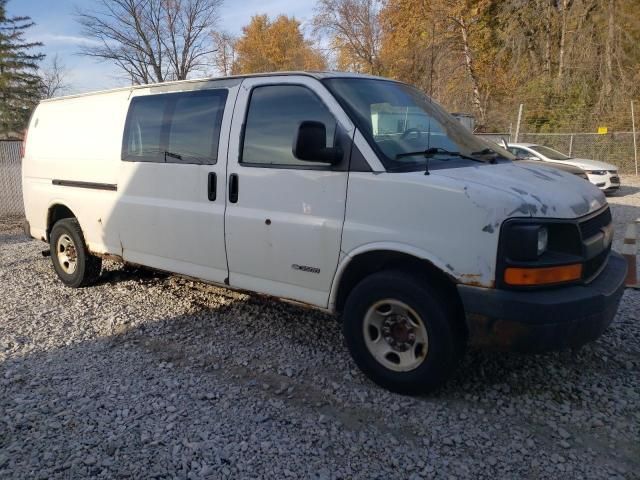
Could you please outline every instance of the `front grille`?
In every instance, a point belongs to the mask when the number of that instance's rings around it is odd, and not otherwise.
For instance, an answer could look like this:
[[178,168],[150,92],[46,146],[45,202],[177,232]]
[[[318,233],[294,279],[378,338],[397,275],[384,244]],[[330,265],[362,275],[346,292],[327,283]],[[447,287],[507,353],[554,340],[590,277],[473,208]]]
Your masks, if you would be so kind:
[[611,248],[610,246],[591,259],[585,262],[584,267],[583,275],[583,279],[587,282],[589,282],[595,278],[600,272],[604,267],[610,253]]
[[581,234],[583,239],[587,239],[592,237],[600,232],[601,228],[607,226],[612,222],[612,218],[610,210],[608,206],[603,212],[595,216],[580,223],[580,228]]
[[[608,206],[604,211],[580,223],[579,226],[583,241],[595,236],[601,232],[603,228],[609,226],[612,221],[612,215]],[[611,244],[604,246],[603,250],[593,257],[584,263],[583,279],[588,282],[594,279],[604,267],[609,256],[611,248]]]

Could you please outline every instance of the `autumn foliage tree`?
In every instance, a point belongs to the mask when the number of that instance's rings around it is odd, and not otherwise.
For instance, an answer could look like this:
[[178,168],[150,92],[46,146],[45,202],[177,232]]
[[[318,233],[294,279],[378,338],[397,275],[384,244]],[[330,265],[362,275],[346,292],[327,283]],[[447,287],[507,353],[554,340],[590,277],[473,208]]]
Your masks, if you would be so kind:
[[316,7],[316,14],[313,20],[314,29],[318,33],[328,35],[332,47],[336,53],[336,65],[339,70],[347,70],[378,75],[384,71],[381,61],[380,54],[382,33],[379,15],[381,2],[377,0],[318,0]]
[[320,51],[312,46],[311,42],[305,39],[300,29],[300,23],[294,18],[281,15],[274,20],[270,20],[267,15],[255,15],[247,26],[243,28],[243,35],[234,43],[235,60],[233,67],[233,74],[291,70],[322,70],[326,68],[326,61]]
[[[640,95],[640,21],[638,0],[387,0],[377,3],[372,0],[318,0],[315,24],[322,26],[337,59],[336,66],[362,72],[382,74],[414,84],[441,102],[451,111],[474,112],[479,130],[507,130],[514,121],[519,102],[525,104],[525,129],[536,131],[574,131],[593,130],[597,124],[606,124],[612,128],[629,128],[629,100]],[[356,61],[342,61],[343,57]]]
[[469,111],[475,114],[477,127],[482,128],[490,122],[490,104],[503,96],[508,91],[509,75],[505,70],[505,62],[497,55],[495,32],[500,29],[496,15],[497,1],[408,0],[388,0],[380,15],[383,28],[382,55],[387,74],[416,85],[430,93],[453,111]]

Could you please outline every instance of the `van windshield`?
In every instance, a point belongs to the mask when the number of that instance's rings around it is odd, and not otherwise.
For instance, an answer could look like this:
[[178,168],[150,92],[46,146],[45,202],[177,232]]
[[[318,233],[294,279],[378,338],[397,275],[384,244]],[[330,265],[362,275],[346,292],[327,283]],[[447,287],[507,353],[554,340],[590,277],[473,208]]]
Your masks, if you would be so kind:
[[485,141],[475,136],[456,119],[446,112],[442,107],[418,90],[406,84],[385,80],[354,78],[331,78],[323,81],[346,110],[356,125],[377,152],[386,169],[391,170],[406,170],[423,169],[427,160],[422,152],[429,151],[430,167],[445,168],[464,157],[487,161],[499,158],[513,160],[514,156],[497,145]]

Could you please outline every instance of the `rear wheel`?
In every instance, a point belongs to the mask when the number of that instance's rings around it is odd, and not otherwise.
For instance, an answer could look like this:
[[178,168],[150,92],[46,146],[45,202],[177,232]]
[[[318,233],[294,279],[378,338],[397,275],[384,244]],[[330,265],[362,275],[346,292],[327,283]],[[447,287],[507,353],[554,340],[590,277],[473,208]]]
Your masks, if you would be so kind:
[[100,275],[102,260],[90,254],[86,247],[80,226],[76,219],[68,218],[57,221],[51,230],[50,239],[51,257],[54,269],[59,277],[65,285],[75,288],[91,285],[97,281]]
[[348,297],[343,314],[343,327],[347,345],[357,365],[374,382],[394,392],[412,394],[428,392],[440,386],[451,376],[464,351],[464,334],[457,326],[456,310],[452,301],[446,293],[429,286],[427,280],[421,276],[400,271],[387,271],[374,274],[357,285]]

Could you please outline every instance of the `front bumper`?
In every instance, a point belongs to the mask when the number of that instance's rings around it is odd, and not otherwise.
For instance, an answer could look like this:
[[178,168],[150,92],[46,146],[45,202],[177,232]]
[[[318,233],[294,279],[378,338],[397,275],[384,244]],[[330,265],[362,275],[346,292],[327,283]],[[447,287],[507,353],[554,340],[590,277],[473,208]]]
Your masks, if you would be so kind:
[[587,174],[589,181],[600,189],[604,191],[609,192],[617,190],[620,188],[620,179],[617,173],[608,172],[604,175],[599,175]]
[[470,344],[481,347],[527,352],[536,352],[578,347],[599,337],[611,323],[616,313],[623,292],[627,266],[622,256],[612,251],[605,269],[588,285],[578,285],[539,291],[514,291],[459,285],[458,289],[464,307]]

